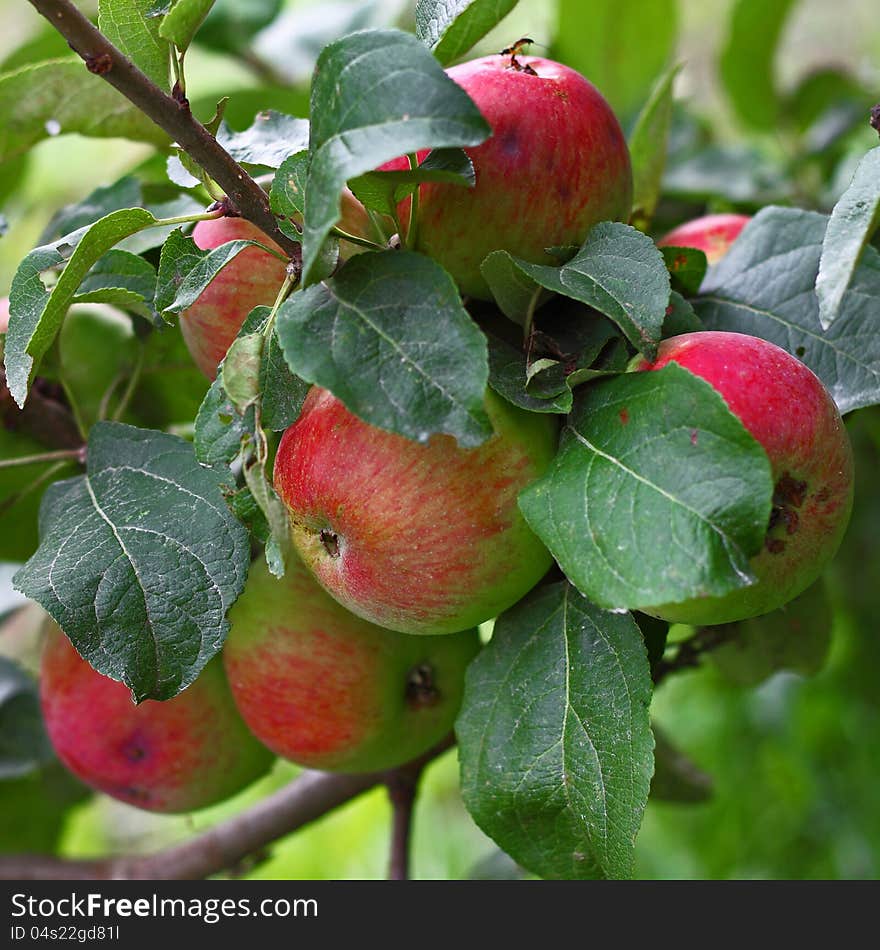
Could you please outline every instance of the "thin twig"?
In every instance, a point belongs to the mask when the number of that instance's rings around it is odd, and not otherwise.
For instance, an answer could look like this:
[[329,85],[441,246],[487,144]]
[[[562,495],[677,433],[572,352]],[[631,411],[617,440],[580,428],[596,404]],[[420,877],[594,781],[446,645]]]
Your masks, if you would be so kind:
[[230,819],[183,843],[146,856],[122,856],[93,860],[68,860],[42,855],[0,855],[0,880],[103,880],[110,879],[155,880],[201,879],[241,865],[252,855],[263,851],[267,845],[313,821],[375,786],[393,782],[397,772],[419,770],[448,749],[455,742],[451,736],[423,756],[398,770],[358,775],[336,774],[306,771],[293,782]]
[[89,21],[69,0],[29,0],[39,13],[47,19],[84,61],[89,70],[111,84],[186,151],[225,191],[237,212],[258,227],[287,253],[292,261],[300,262],[300,245],[289,238],[280,230],[270,210],[267,195],[259,186],[192,114],[188,100],[182,94],[176,99],[162,90],[142,72]]
[[21,456],[0,460],[0,469],[65,460],[72,460],[81,463],[85,462],[85,446],[75,449],[66,449],[51,451],[25,456]]
[[418,768],[400,769],[393,774],[387,783],[388,792],[392,808],[392,830],[388,876],[388,880],[408,880],[410,875],[410,843],[413,813],[422,769]]
[[660,659],[654,667],[654,685],[658,685],[667,675],[698,667],[706,654],[737,636],[738,625],[734,623],[699,628],[690,638],[681,642],[672,657]]

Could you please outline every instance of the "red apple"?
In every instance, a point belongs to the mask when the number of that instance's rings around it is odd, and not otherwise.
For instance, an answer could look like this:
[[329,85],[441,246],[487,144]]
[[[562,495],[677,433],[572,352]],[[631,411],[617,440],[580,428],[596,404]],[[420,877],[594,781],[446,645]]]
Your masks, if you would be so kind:
[[55,623],[50,623],[41,663],[40,692],[42,709],[50,740],[64,765],[91,787],[143,809],[161,812],[185,812],[205,807],[231,796],[265,773],[273,756],[247,730],[236,709],[220,658],[210,661],[193,684],[176,697],[165,702],[147,701],[135,706],[127,687],[96,672],[77,652]]
[[[246,317],[255,306],[273,304],[286,274],[286,263],[260,248],[250,247],[243,250],[218,273],[192,306],[181,314],[180,324],[184,339],[197,366],[211,379],[215,377],[217,367],[238,333]],[[192,237],[201,250],[212,249],[233,240],[254,240],[281,252],[277,245],[255,226],[243,218],[223,217],[196,223]],[[347,189],[343,194],[340,228],[348,233],[363,237],[371,235],[371,223],[364,208]],[[364,249],[349,242],[340,241],[340,258],[344,260]]]
[[[592,225],[604,220],[629,220],[632,198],[632,172],[626,141],[616,117],[598,90],[579,73],[559,63],[539,57],[519,57],[520,70],[511,66],[509,56],[495,55],[453,66],[446,73],[469,94],[494,131],[491,137],[478,147],[465,149],[474,164],[476,183],[472,189],[439,182],[421,185],[415,248],[439,261],[454,278],[464,294],[487,300],[493,299],[479,268],[487,254],[502,249],[534,263],[559,263],[544,250],[553,246],[581,245]],[[383,171],[409,167],[405,157],[383,166]],[[399,208],[402,227],[407,230],[409,198]]]
[[462,450],[451,436],[436,435],[426,443],[414,442],[363,423],[326,390],[312,388],[298,420],[283,434],[274,465],[274,485],[290,511],[294,545],[319,582],[345,607],[380,626],[407,633],[437,634],[457,632],[493,617],[520,599],[551,566],[550,555],[526,524],[517,507],[517,493],[547,470],[557,445],[556,423],[551,417],[519,410],[488,391],[485,404],[496,434],[480,447]]
[[644,611],[668,621],[704,625],[725,623],[761,615],[788,603],[815,581],[838,548],[849,519],[853,494],[853,461],[851,445],[837,407],[822,383],[804,364],[778,346],[761,339],[738,333],[709,331],[684,334],[661,342],[657,359],[651,364],[640,358],[636,368],[657,371],[673,361],[711,384],[721,395],[731,411],[768,453],[775,485],[772,512],[763,549],[749,563],[758,582],[721,597],[697,597],[678,604],[665,604]]
[[750,216],[739,214],[728,213],[703,216],[684,223],[671,231],[657,241],[659,247],[667,246],[693,248],[704,251],[709,265],[717,263],[727,252],[747,223],[751,220]]
[[252,563],[246,588],[230,612],[231,629],[222,655],[237,706],[252,732],[278,755],[311,768],[356,772],[387,769],[411,760],[430,748],[450,732],[461,701],[465,668],[480,647],[476,629],[444,637],[413,637],[380,628],[348,612],[324,591],[296,557],[291,557],[284,579],[273,578],[262,559]]

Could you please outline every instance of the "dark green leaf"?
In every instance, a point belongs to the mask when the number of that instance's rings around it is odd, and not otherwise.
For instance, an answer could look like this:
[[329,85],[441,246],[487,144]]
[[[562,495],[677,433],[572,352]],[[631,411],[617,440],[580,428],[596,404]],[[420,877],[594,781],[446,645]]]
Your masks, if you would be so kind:
[[532,411],[566,414],[570,411],[572,403],[572,393],[567,388],[551,398],[538,398],[526,393],[527,369],[524,353],[493,335],[488,335],[489,383],[492,389],[513,405]]
[[34,772],[53,758],[53,752],[44,728],[36,686],[32,678],[14,663],[0,656],[0,781],[18,778]]
[[251,126],[240,132],[233,131],[225,123],[221,124],[217,137],[220,144],[240,163],[277,168],[291,155],[308,148],[309,140],[309,121],[271,110],[257,113]]
[[506,16],[516,5],[517,0],[416,0],[415,16],[416,24],[416,36],[432,50],[439,61],[446,65],[459,58],[469,50]]
[[670,623],[640,612],[635,612],[633,616],[642,633],[645,644],[652,673],[664,654],[670,627]]
[[694,332],[704,329],[703,325],[690,302],[681,296],[677,291],[673,290],[670,296],[670,300],[663,326],[663,339],[685,333]]
[[773,131],[778,127],[780,105],[774,72],[775,55],[782,31],[795,0],[737,0],[732,12],[728,37],[720,58],[720,74],[725,89],[740,120],[752,128]]
[[143,206],[143,199],[141,185],[135,177],[125,176],[109,186],[97,188],[84,200],[75,204],[66,206],[54,215],[40,236],[39,245],[48,244],[92,224],[114,211]]
[[645,229],[652,219],[660,194],[667,153],[669,134],[672,118],[674,81],[682,67],[680,63],[665,72],[656,82],[647,101],[640,112],[632,132],[629,137],[629,147],[633,169],[633,202],[634,216],[638,221],[640,228]]
[[45,494],[40,514],[41,543],[37,552],[14,577],[15,587],[42,605],[70,638],[78,650],[99,672],[128,684],[137,700],[171,698],[192,682],[211,657],[220,650],[227,631],[226,612],[243,588],[249,561],[248,533],[232,516],[223,501],[220,475],[196,462],[192,445],[177,437],[103,421],[94,426],[89,437],[87,474],[52,485]]
[[274,331],[265,345],[260,369],[259,386],[261,393],[261,422],[264,428],[274,431],[283,431],[298,418],[310,385],[291,373],[283,354],[276,334]]
[[266,561],[271,573],[277,577],[283,577],[291,545],[290,527],[286,507],[267,478],[264,468],[256,462],[244,466],[244,476],[246,484],[253,498],[266,520],[269,531],[269,537],[266,544]]
[[846,290],[849,286],[864,250],[880,224],[880,146],[868,152],[860,162],[849,187],[836,204],[827,225],[815,288],[819,304],[819,322],[826,331],[838,316]]
[[38,853],[49,854],[57,851],[71,808],[90,794],[90,790],[74,779],[72,775],[56,761],[44,768],[22,778],[0,783],[0,814],[4,815],[0,828],[0,849],[5,854],[25,853],[30,854]]
[[[659,341],[670,293],[670,279],[661,255],[651,239],[628,225],[604,222],[593,227],[580,251],[567,263],[559,267],[534,264],[507,255],[512,265],[528,278],[550,291],[572,298],[603,313],[618,325],[632,344],[649,358],[653,358]],[[504,252],[495,252],[487,260],[491,261]],[[497,273],[499,269],[494,263],[489,265]]]
[[[254,408],[250,406],[243,415],[224,391],[220,376],[211,385],[196,417],[194,431],[194,445],[196,457],[204,465],[227,467],[240,455],[242,437],[254,434]],[[227,486],[231,486],[228,473],[223,472]]]
[[625,117],[634,113],[645,99],[654,80],[668,65],[673,54],[677,36],[677,3],[673,0],[653,0],[649,3],[639,0],[560,0],[555,57],[588,77],[609,101],[618,115]]
[[710,145],[679,157],[669,159],[663,182],[663,194],[698,201],[708,201],[720,198],[736,204],[760,205],[785,198],[791,193],[791,185],[782,166],[746,145]]
[[780,670],[789,670],[806,675],[814,675],[823,667],[829,650],[834,617],[827,591],[823,582],[819,581],[781,609],[752,619],[729,625],[725,628],[732,634],[721,646],[707,654],[726,678],[741,686],[755,686]]
[[660,371],[627,374],[588,387],[574,410],[550,472],[520,495],[520,506],[531,528],[548,547],[568,577],[586,596],[606,608],[639,608],[706,595],[722,595],[750,583],[749,558],[761,549],[770,515],[773,486],[768,457],[710,385],[672,363]]
[[270,188],[270,208],[276,216],[287,218],[301,218],[304,207],[304,198],[308,167],[308,150],[302,150],[286,158],[279,167]]
[[647,800],[652,768],[653,739],[648,720],[651,686],[647,658],[639,629],[629,615],[608,613],[593,606],[567,583],[543,587],[498,619],[491,642],[468,668],[462,709],[456,727],[460,750],[463,799],[476,823],[521,865],[546,878],[628,878],[633,872],[634,844]]
[[373,171],[352,179],[348,186],[365,207],[390,216],[394,215],[400,202],[415,191],[420,182],[444,182],[472,188],[475,183],[475,174],[472,162],[462,149],[434,149],[417,168],[395,171]]
[[23,406],[36,367],[56,336],[68,308],[80,284],[94,264],[121,239],[155,223],[154,216],[144,209],[135,208],[113,212],[92,225],[78,240],[74,240],[75,248],[52,291],[47,291],[41,279],[42,272],[63,265],[64,257],[57,244],[43,246],[31,251],[18,267],[10,291],[10,321],[5,343],[5,363],[9,389],[19,406]]
[[524,327],[530,326],[536,309],[548,298],[548,292],[519,266],[518,260],[505,251],[495,251],[488,255],[481,264],[481,272],[500,310],[512,321]]
[[453,281],[445,271],[428,258],[411,252],[368,252],[352,258],[331,281],[294,293],[280,308],[276,324],[278,339],[292,373],[330,390],[356,415],[373,425],[422,442],[440,432],[455,436],[463,446],[476,446],[492,433],[482,404],[488,379],[486,340],[463,307]]
[[159,30],[159,36],[173,43],[181,50],[186,50],[213,5],[214,0],[178,0],[162,20]]
[[[161,20],[149,14],[156,0],[98,0],[98,26],[103,34],[161,89],[167,90],[169,82],[169,47],[167,41],[160,36]],[[191,2],[189,0],[178,0],[178,4]]]
[[665,263],[674,283],[682,293],[696,294],[699,290],[707,269],[707,261],[705,253],[699,249],[685,247],[665,246],[660,249]]
[[420,149],[477,145],[492,131],[468,96],[445,73],[439,64],[416,38],[403,32],[374,30],[353,34],[326,46],[319,59],[312,88],[310,162],[306,194],[303,242],[303,279],[305,286],[315,281],[315,270],[323,243],[339,217],[341,192],[346,182],[402,154],[416,153]]
[[167,145],[168,136],[110,85],[87,71],[78,56],[68,60],[55,60],[24,67],[16,71],[0,77],[0,161],[5,161],[27,152],[32,146],[53,135],[73,133],[102,138],[127,138],[159,146]]
[[818,303],[814,289],[828,217],[799,209],[772,207],[761,210],[748,224],[728,254],[708,273],[694,306],[707,329],[743,332],[772,341],[803,361],[823,381],[842,413],[880,402],[880,335],[876,334],[877,301],[880,296],[880,256],[874,248],[866,247],[832,326],[824,334],[819,323]]

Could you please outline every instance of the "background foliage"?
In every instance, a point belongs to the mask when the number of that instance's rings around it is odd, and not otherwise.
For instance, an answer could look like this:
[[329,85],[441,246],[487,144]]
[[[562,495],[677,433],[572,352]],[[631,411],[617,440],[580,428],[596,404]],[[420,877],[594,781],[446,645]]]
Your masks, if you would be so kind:
[[[828,212],[876,137],[864,122],[868,107],[880,97],[880,22],[865,0],[753,0],[525,0],[474,52],[495,51],[526,34],[596,81],[628,127],[664,66],[681,60],[667,170],[655,228],[703,210],[751,210],[771,200]],[[834,627],[831,655],[822,672],[810,679],[779,673],[751,691],[730,684],[714,665],[664,681],[653,698],[652,717],[701,771],[689,775],[692,798],[705,797],[709,775],[713,792],[696,805],[650,800],[636,846],[637,877],[877,877],[880,873],[880,798],[875,750],[880,742],[876,672],[880,655],[875,619],[880,613],[880,561],[872,556],[880,527],[880,411],[868,408],[849,419],[857,454],[856,509],[847,538],[830,574]],[[245,29],[208,31],[211,46],[197,42],[187,56],[187,77],[198,116],[208,118],[220,94],[232,96],[225,117],[233,128],[243,128],[258,109],[273,107],[304,116],[308,101],[307,81],[320,47],[352,29],[412,22],[413,4],[393,0],[293,0],[269,29],[258,33],[247,47],[238,46]],[[69,857],[153,848],[183,838],[286,781],[296,770],[280,763],[269,777],[234,800],[189,818],[157,818],[100,797],[88,797],[62,774],[39,786],[28,776],[0,785],[0,810],[27,809],[26,829],[0,833],[0,850],[52,845]],[[150,148],[122,140],[57,136],[49,126],[43,142],[16,141],[12,129],[0,133],[0,212],[10,225],[0,241],[0,294],[5,294],[24,251],[38,243],[55,210],[148,160]],[[388,804],[379,789],[280,843],[268,859],[243,872],[255,877],[382,877],[385,866]],[[461,804],[453,753],[431,767],[416,813],[413,874],[424,878],[514,875],[516,870],[475,827]],[[0,69],[4,74],[68,50],[22,0],[1,0],[0,5]],[[29,607],[0,629],[0,652],[27,658],[35,616]],[[0,572],[0,613],[11,605],[8,574]],[[0,78],[0,104],[16,87]],[[242,15],[273,4],[239,3]]]

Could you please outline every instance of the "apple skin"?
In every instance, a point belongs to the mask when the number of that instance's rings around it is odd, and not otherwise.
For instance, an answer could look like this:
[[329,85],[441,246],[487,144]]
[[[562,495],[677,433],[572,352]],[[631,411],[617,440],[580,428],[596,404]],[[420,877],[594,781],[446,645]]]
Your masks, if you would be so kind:
[[[256,306],[272,304],[286,276],[286,263],[260,248],[247,247],[218,273],[189,309],[180,314],[180,327],[186,344],[198,368],[211,379],[215,378],[217,368],[251,310]],[[201,250],[212,249],[233,240],[254,240],[280,251],[277,245],[252,223],[240,217],[223,217],[197,223],[191,236]]]
[[[558,264],[545,248],[582,244],[591,226],[603,220],[628,220],[632,202],[632,171],[626,140],[612,109],[596,88],[579,73],[553,60],[522,55],[517,61],[532,68],[537,75],[509,68],[510,57],[493,55],[448,68],[447,75],[466,91],[492,128],[493,135],[479,146],[465,149],[474,164],[476,183],[472,189],[451,184],[429,183],[420,186],[416,249],[438,261],[454,278],[463,294],[489,301],[493,298],[479,268],[487,254],[502,249],[531,263]],[[399,205],[400,225],[407,231],[410,198]],[[409,167],[405,157],[384,165],[381,170],[397,170]]]
[[703,216],[684,223],[665,235],[656,242],[658,247],[668,246],[692,248],[702,250],[705,254],[709,265],[713,265],[724,257],[747,223],[751,220],[750,216],[740,214],[727,213]]
[[640,609],[663,620],[698,625],[713,625],[751,618],[785,605],[813,583],[836,552],[848,524],[853,498],[853,456],[849,438],[835,403],[818,378],[803,363],[773,343],[744,334],[704,330],[663,340],[653,364],[638,357],[634,367],[640,370],[658,370],[673,361],[711,384],[754,438],[763,446],[770,460],[775,487],[773,509],[763,549],[749,561],[756,583],[720,597],[696,597],[681,603]]
[[546,471],[557,449],[557,425],[553,418],[517,409],[488,390],[484,403],[496,434],[476,449],[461,449],[451,436],[437,435],[422,444],[370,426],[353,415],[329,392],[313,386],[298,420],[284,432],[274,464],[274,485],[290,513],[294,546],[323,587],[347,609],[383,627],[409,634],[451,634],[490,619],[513,604],[537,583],[553,562],[549,553],[528,527],[517,506],[518,492]]
[[229,613],[231,630],[222,654],[234,698],[247,725],[258,739],[280,756],[306,767],[349,772],[375,771],[395,767],[427,751],[451,731],[462,698],[465,668],[479,649],[479,637],[475,628],[445,637],[415,637],[383,629],[348,612],[329,596],[294,555],[282,580],[272,576],[262,558],[252,564],[245,589]]
[[[197,366],[209,379],[214,379],[218,366],[251,310],[256,306],[272,304],[286,276],[286,263],[260,248],[250,247],[242,251],[219,272],[191,307],[180,315],[180,326],[185,342]],[[234,240],[250,240],[257,241],[282,253],[281,249],[256,226],[241,217],[223,217],[197,223],[191,236],[201,250],[212,249]],[[341,218],[337,225],[348,233],[363,237],[370,237],[372,226],[366,210],[346,188],[341,198]],[[345,260],[364,249],[349,242],[340,241],[340,259]]]
[[212,659],[192,685],[168,702],[147,701],[135,706],[128,687],[96,672],[78,653],[57,625],[49,621],[41,663],[40,699],[48,735],[62,763],[89,786],[136,807],[152,811],[174,813],[196,810],[228,798],[265,773],[273,760],[272,754],[249,733],[233,702],[220,657]]

